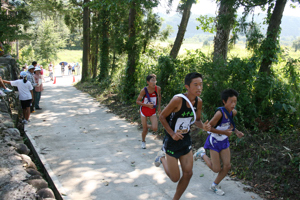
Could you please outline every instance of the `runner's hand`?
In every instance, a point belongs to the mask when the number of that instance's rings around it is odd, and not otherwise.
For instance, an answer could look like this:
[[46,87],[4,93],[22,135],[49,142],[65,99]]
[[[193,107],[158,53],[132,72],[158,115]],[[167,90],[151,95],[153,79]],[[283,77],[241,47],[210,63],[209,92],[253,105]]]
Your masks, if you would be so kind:
[[178,129],[177,132],[173,135],[172,136],[173,140],[178,141],[178,140],[182,140],[184,137],[181,133],[180,129],[179,131]]
[[236,134],[238,138],[240,138],[244,136],[244,134],[243,133],[239,131],[235,131]]
[[208,119],[203,125],[203,129],[206,131],[210,131],[211,130],[211,126],[208,121]]
[[147,105],[148,107],[152,109],[154,105],[152,102],[149,102]]
[[228,130],[224,130],[224,135],[228,135],[226,136],[230,137],[233,131],[231,130],[233,129],[226,129]]

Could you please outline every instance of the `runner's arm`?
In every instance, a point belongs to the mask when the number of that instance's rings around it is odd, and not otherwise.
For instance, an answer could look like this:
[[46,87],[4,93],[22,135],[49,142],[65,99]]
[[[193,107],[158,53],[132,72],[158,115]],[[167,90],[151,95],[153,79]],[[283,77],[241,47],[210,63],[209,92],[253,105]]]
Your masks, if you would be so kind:
[[[234,131],[238,138],[240,138],[244,136],[244,133],[243,133],[236,128],[235,127],[235,131]],[[233,109],[232,113],[233,111],[233,117],[236,116],[237,112],[237,110]]]
[[218,130],[214,128],[217,124],[218,122],[222,117],[222,113],[219,109],[215,114],[213,118],[210,120],[209,124],[211,124],[211,129],[210,131],[217,134],[226,135],[229,137],[232,133],[232,129],[222,130]]
[[142,103],[142,100],[145,95],[145,91],[144,88],[143,88],[140,93],[136,101],[137,104],[141,106],[152,108],[153,108],[154,104],[153,106],[153,103],[149,103],[149,104]]
[[160,115],[161,112],[161,87],[157,86],[158,98],[158,111]]

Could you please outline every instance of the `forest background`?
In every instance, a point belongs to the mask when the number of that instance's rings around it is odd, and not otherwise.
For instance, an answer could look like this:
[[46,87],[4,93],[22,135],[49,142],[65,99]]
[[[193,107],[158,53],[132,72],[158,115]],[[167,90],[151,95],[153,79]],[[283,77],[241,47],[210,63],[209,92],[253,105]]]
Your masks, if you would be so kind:
[[[226,88],[235,88],[240,94],[238,100],[236,121],[237,127],[245,133],[245,137],[240,139],[235,136],[231,136],[232,167],[229,176],[242,180],[253,187],[251,189],[268,199],[297,199],[299,194],[300,164],[299,130],[300,98],[299,88],[300,52],[300,43],[299,30],[300,18],[297,14],[300,7],[299,0],[218,0],[214,1],[176,0],[159,1],[155,0],[25,0],[1,0],[0,40],[5,45],[5,51],[15,57],[21,66],[34,60],[47,67],[51,60],[55,64],[61,61],[80,62],[82,67],[82,80],[76,87],[91,94],[110,107],[112,111],[132,121],[139,121],[138,106],[134,103],[141,88],[146,85],[145,77],[151,73],[156,73],[158,85],[162,87],[162,107],[166,106],[174,94],[185,92],[183,79],[187,73],[197,71],[204,75],[204,87],[201,97],[203,101],[202,120],[210,119],[217,107],[222,106],[219,93]],[[207,134],[193,127],[192,135],[195,149],[203,145]],[[296,10],[296,16],[283,16],[285,9],[290,14],[294,12],[290,7]],[[161,125],[157,135],[163,135]],[[215,13],[206,13],[214,7]]]

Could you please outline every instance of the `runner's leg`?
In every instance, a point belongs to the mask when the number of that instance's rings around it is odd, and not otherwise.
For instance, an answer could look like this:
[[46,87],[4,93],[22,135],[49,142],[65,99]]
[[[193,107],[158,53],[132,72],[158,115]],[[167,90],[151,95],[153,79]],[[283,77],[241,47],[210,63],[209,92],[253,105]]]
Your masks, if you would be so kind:
[[142,142],[145,142],[145,139],[148,131],[147,122],[147,117],[141,115],[141,120],[143,128],[142,135]]
[[230,150],[228,147],[227,149],[225,149],[220,152],[220,156],[222,160],[223,164],[223,166],[221,170],[219,172],[217,177],[214,182],[215,184],[219,184],[227,174],[231,167],[230,160],[231,157]]
[[180,157],[179,160],[181,165],[182,171],[182,177],[181,177],[176,189],[176,192],[173,199],[174,200],[180,199],[182,195],[186,189],[188,185],[193,174],[193,155],[191,150],[189,153]]
[[216,151],[210,149],[210,157],[211,157],[210,159],[207,155],[203,155],[203,159],[209,168],[216,173],[217,173],[221,170],[220,163],[220,154]]
[[156,132],[158,127],[158,123],[157,116],[155,115],[153,115],[150,117],[149,118],[151,122],[151,125],[148,125],[148,128],[152,129],[155,133]]
[[170,156],[167,153],[166,156],[161,158],[161,161],[164,168],[165,172],[167,175],[171,180],[171,181],[176,182],[180,179],[180,172],[178,164],[178,159],[174,157]]

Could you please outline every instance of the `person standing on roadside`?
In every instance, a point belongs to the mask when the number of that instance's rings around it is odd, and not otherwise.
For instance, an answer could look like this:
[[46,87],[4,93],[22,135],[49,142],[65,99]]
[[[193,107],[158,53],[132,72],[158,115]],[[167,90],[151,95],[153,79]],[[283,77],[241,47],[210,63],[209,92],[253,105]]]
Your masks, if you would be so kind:
[[[31,63],[33,64],[28,67],[27,76],[27,80],[32,84],[33,88],[37,85],[33,78],[35,66],[38,64],[36,63],[38,62],[34,61]],[[34,100],[33,98],[33,102],[30,107],[30,111],[33,113],[35,112],[34,109]],[[34,95],[34,89],[33,91],[33,97]]]
[[41,96],[41,92],[43,91],[42,76],[41,73],[40,75],[41,69],[38,67],[36,67],[34,71],[35,71],[35,73],[33,77],[34,77],[35,81],[37,84],[34,89],[35,90],[34,95],[34,106],[36,110],[40,110],[43,108],[40,108],[39,104]]
[[21,105],[23,110],[23,116],[24,120],[22,121],[25,125],[26,124],[31,121],[29,120],[30,114],[30,104],[32,104],[33,100],[33,89],[32,84],[28,81],[27,80],[27,75],[29,75],[25,72],[23,70],[20,74],[20,79],[15,81],[10,81],[2,80],[1,76],[0,79],[5,83],[10,84],[13,86],[14,86],[18,87],[19,95],[19,100],[21,101]]
[[51,61],[48,67],[50,80],[53,81],[53,65]]

